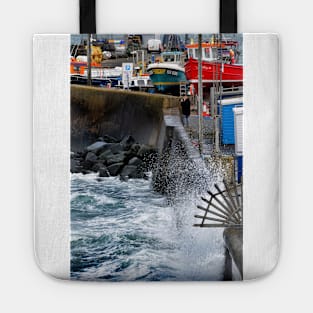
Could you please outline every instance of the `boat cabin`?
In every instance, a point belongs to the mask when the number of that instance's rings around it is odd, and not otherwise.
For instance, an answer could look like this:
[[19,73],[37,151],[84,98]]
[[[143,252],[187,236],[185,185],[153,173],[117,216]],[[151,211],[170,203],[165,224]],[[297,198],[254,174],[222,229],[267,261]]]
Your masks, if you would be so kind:
[[165,52],[161,53],[162,62],[166,63],[170,63],[181,64],[184,62],[184,56],[182,52],[176,51],[167,51],[169,52]]
[[131,82],[131,87],[153,87],[153,85],[151,80],[149,76],[148,75],[146,76],[136,76],[132,77]]
[[[222,59],[227,62],[230,61],[231,57],[232,57],[231,53],[235,53],[230,51],[232,51],[231,48],[233,47],[224,43],[218,44],[206,43],[202,43],[202,60],[210,62],[215,61],[221,57],[222,55]],[[188,59],[198,59],[199,51],[199,46],[196,42],[196,44],[191,44],[186,46]],[[236,47],[236,44],[233,43],[233,46]]]

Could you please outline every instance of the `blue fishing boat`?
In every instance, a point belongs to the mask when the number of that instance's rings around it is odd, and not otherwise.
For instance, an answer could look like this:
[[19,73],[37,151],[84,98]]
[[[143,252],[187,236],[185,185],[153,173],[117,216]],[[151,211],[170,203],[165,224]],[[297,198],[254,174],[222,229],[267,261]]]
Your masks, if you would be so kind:
[[180,85],[187,83],[184,66],[184,56],[182,52],[176,51],[170,51],[161,53],[160,59],[156,62],[148,66],[147,70],[153,84],[159,92],[164,93],[170,94],[179,95]]

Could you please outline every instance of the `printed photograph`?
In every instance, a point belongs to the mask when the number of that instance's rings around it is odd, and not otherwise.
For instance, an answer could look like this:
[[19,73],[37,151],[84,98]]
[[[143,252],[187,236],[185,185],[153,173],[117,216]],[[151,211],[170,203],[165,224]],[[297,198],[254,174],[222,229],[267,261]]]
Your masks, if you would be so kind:
[[70,61],[71,99],[71,175],[71,278],[75,280],[124,282],[122,281],[223,281],[242,280],[243,222],[243,125],[244,103],[243,38],[241,34],[109,34],[105,35],[85,34],[71,36]]

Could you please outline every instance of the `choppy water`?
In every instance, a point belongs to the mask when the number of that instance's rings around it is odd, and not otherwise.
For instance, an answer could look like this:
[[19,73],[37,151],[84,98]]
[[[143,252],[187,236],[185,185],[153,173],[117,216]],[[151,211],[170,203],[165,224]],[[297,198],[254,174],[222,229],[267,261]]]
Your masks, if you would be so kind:
[[142,180],[130,180],[124,183],[115,177],[99,179],[95,174],[85,175],[75,173],[72,177],[71,200],[71,274],[73,279],[92,280],[128,281],[139,280],[221,280],[223,271],[224,259],[222,236],[222,230],[208,229],[199,229],[191,226],[195,221],[193,216],[196,211],[196,199],[185,200],[172,206],[168,205],[166,199],[152,190],[150,181]]

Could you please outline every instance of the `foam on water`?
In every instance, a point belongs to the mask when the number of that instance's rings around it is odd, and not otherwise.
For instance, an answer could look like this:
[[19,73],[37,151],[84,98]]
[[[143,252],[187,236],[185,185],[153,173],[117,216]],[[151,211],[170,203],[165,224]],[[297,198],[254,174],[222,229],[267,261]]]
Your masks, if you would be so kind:
[[206,229],[200,229],[192,227],[195,221],[193,216],[196,211],[196,197],[186,191],[175,204],[169,205],[167,199],[152,190],[150,180],[131,180],[122,183],[117,177],[112,177],[99,179],[95,174],[85,175],[73,173],[72,178],[71,215],[71,274],[73,279],[122,281],[129,280],[218,280],[222,279],[224,260],[224,253],[222,235],[222,230]]

